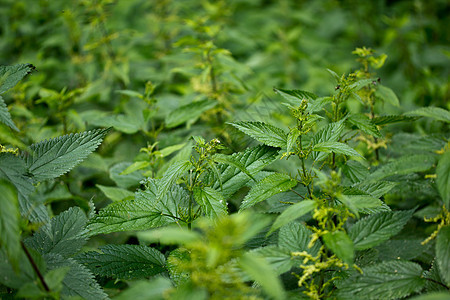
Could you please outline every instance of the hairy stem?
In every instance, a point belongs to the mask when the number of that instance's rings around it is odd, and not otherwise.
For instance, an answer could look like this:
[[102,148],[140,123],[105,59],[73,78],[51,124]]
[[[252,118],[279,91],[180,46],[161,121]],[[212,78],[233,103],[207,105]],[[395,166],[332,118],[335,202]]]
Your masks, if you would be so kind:
[[21,242],[21,246],[25,253],[28,259],[31,264],[33,269],[37,275],[46,292],[50,292],[50,290],[41,272],[40,271],[31,255],[22,240]]

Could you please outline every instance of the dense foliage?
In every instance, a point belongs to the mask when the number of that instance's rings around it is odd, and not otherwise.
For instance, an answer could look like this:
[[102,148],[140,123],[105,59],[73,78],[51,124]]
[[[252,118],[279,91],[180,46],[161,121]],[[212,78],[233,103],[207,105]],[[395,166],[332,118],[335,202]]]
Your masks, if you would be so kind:
[[450,292],[450,113],[448,1],[276,1],[126,0],[59,1],[5,0],[0,3],[0,283],[0,298],[45,299],[270,299],[448,299]]

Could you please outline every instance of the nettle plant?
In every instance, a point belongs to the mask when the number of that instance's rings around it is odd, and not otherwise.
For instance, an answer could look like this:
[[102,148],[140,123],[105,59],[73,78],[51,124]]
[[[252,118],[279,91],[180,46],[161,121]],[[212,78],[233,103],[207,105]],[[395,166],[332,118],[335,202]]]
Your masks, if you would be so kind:
[[[159,155],[166,156],[186,146],[181,144],[159,150],[156,142],[143,150],[149,157],[130,166],[122,175],[148,170],[137,192],[102,187],[102,191],[123,193],[95,214],[93,209],[86,214],[76,206],[50,219],[49,209],[41,203],[33,202],[30,196],[39,182],[52,179],[68,171],[98,146],[108,130],[99,130],[63,136],[36,144],[23,151],[3,147],[0,156],[0,171],[2,190],[0,279],[3,290],[19,297],[50,298],[77,296],[87,299],[108,298],[99,283],[106,287],[109,278],[124,283],[127,289],[115,297],[126,299],[133,297],[153,299],[284,299],[288,298],[397,299],[425,292],[448,292],[450,283],[449,263],[450,217],[448,210],[450,199],[450,161],[449,136],[424,136],[397,134],[391,137],[392,146],[385,140],[387,125],[427,117],[449,125],[450,112],[436,107],[421,108],[402,115],[377,115],[377,103],[384,102],[399,105],[394,92],[380,83],[370,69],[383,65],[385,56],[376,57],[369,48],[355,50],[363,66],[361,70],[340,76],[330,71],[336,82],[334,94],[324,97],[300,90],[275,89],[290,113],[293,124],[288,131],[268,123],[249,121],[230,122],[229,125],[258,141],[258,145],[230,155],[218,139],[207,141],[201,136],[191,136],[194,151],[175,156],[163,167]],[[132,232],[139,244],[106,244],[92,251],[81,250],[89,237],[120,232]],[[29,65],[3,68],[2,93],[14,85],[32,69]],[[401,195],[420,195],[420,189],[427,189],[432,203],[416,200],[405,204]],[[269,171],[268,166],[276,164],[287,159],[289,167],[282,171]],[[368,113],[353,112],[347,104],[356,99]],[[6,107],[2,105],[2,122],[15,129]],[[406,139],[396,145],[396,136]]]

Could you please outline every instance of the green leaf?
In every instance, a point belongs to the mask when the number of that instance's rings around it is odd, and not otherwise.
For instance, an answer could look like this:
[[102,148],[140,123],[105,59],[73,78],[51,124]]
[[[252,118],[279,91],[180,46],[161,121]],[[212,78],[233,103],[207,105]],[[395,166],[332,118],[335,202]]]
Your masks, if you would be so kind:
[[[18,289],[27,283],[33,282],[38,280],[36,273],[33,268],[31,264],[24,251],[20,251],[16,254],[19,256],[19,265],[18,269],[13,267],[4,247],[0,247],[0,283],[5,286],[16,289]],[[31,256],[37,267],[42,274],[45,273],[46,268],[45,263],[40,254],[32,249],[28,249]]]
[[[311,140],[310,145],[313,146],[325,142],[337,142],[339,139],[345,127],[343,119],[341,121],[329,124],[324,128],[318,131]],[[312,152],[312,157],[315,161],[319,161],[325,158],[327,155],[326,153]]]
[[168,299],[163,295],[167,295],[169,290],[173,287],[170,279],[162,277],[158,277],[150,281],[147,280],[143,281],[139,281],[135,282],[126,289],[122,291],[116,296],[115,295],[114,300],[144,299],[161,300]]
[[349,235],[352,240],[353,240],[356,250],[364,250],[380,244],[401,231],[403,227],[411,217],[413,213],[412,209],[407,211],[383,212],[370,215],[369,216],[358,221],[350,228]]
[[438,234],[436,241],[436,258],[440,273],[446,284],[450,286],[450,228],[448,225],[441,228]]
[[256,122],[248,121],[246,122],[236,122],[228,123],[241,131],[257,140],[262,143],[269,146],[282,148],[286,148],[287,142],[287,134],[281,129],[272,125],[261,122]]
[[235,156],[229,155],[219,154],[215,154],[212,158],[215,162],[220,163],[221,163],[232,166],[237,168],[242,172],[249,176],[249,177],[255,181],[257,180],[253,177],[253,176],[242,163],[238,160],[237,160]]
[[19,222],[20,218],[17,193],[13,186],[4,180],[0,180],[0,220],[0,246],[5,248],[8,256],[12,264],[17,267],[18,266],[20,250],[20,235]]
[[417,155],[413,155],[403,156],[397,159],[392,160],[387,163],[379,168],[375,171],[369,176],[368,180],[372,181],[376,181],[395,175],[404,175],[416,172],[423,172],[428,170],[434,165],[435,161],[435,157],[433,155],[419,154]]
[[194,196],[197,203],[201,206],[203,211],[205,215],[211,218],[217,218],[221,216],[227,215],[227,204],[225,199],[221,193],[212,188],[208,187],[194,187]]
[[255,253],[247,253],[239,259],[239,264],[244,271],[254,280],[259,284],[260,284],[263,290],[274,299],[285,299],[285,293],[280,280],[276,273],[269,264],[263,257],[259,256]]
[[363,182],[356,185],[354,187],[371,195],[376,198],[380,198],[381,197],[387,193],[399,183],[387,181],[377,181],[375,182]]
[[312,150],[317,151],[327,152],[328,153],[333,152],[339,154],[347,155],[350,156],[354,156],[363,158],[358,152],[346,144],[338,142],[323,142],[317,144],[313,146]]
[[218,102],[211,100],[204,100],[200,101],[196,101],[180,107],[172,111],[166,116],[165,121],[167,128],[173,128],[184,123],[189,121],[191,123],[195,122],[204,112],[216,106]]
[[139,172],[134,172],[129,174],[123,175],[122,174],[123,171],[127,169],[127,167],[133,164],[129,162],[120,162],[111,167],[109,171],[110,175],[110,178],[115,182],[118,187],[127,189],[128,188],[138,185],[140,181],[144,179],[144,176]]
[[349,207],[355,208],[358,212],[363,213],[368,213],[369,209],[371,209],[378,208],[382,206],[383,202],[377,198],[367,195],[342,195],[337,198],[340,200],[345,204],[351,206]]
[[127,175],[132,173],[138,170],[140,170],[150,166],[150,162],[148,161],[139,161],[135,162],[129,166],[123,171],[118,175]]
[[113,203],[100,211],[88,224],[89,235],[93,235],[101,233],[107,233],[123,231],[144,230],[165,225],[176,222],[182,217],[179,208],[187,207],[189,197],[184,189],[179,186],[175,185],[170,188],[167,193],[163,194],[161,198],[157,198],[158,184],[158,180],[153,179],[149,179],[146,184],[147,190],[135,192],[135,199],[125,200]]
[[31,64],[19,64],[11,66],[0,66],[0,94],[4,93],[8,90],[13,87],[28,74],[35,70],[35,67]]
[[240,207],[240,211],[244,210],[258,203],[267,199],[272,196],[282,192],[284,192],[296,186],[298,181],[292,179],[286,174],[275,173],[266,177],[255,185],[246,196],[243,200]]
[[359,162],[352,160],[350,160],[346,162],[346,163],[342,168],[343,171],[345,175],[349,178],[352,183],[355,183],[360,182],[366,179],[369,175],[370,174],[369,169],[367,166],[365,166]]
[[27,246],[36,250],[41,254],[55,253],[65,257],[69,257],[79,251],[86,242],[85,229],[87,218],[84,212],[78,207],[72,207],[51,219],[51,221],[40,228],[32,237],[27,239],[25,242]]
[[438,162],[436,169],[436,173],[437,177],[436,182],[438,190],[444,203],[447,208],[450,208],[450,151],[446,151],[441,157]]
[[85,267],[78,263],[73,258],[64,258],[60,255],[54,253],[50,253],[44,256],[49,270],[57,269],[63,267],[70,267],[70,269],[63,280],[63,288],[61,293],[63,298],[70,297],[80,297],[87,300],[108,299],[108,297],[95,280],[93,274]]
[[351,114],[347,119],[348,122],[352,124],[358,128],[362,131],[372,136],[379,138],[383,137],[382,136],[376,126],[371,120],[371,119],[363,114]]
[[353,264],[354,258],[354,246],[352,241],[344,231],[337,231],[333,232],[328,232],[323,236],[323,240],[328,249],[329,249],[339,258],[344,262],[350,265]]
[[291,222],[281,227],[278,237],[278,246],[291,252],[298,252],[305,251],[313,256],[317,255],[322,245],[320,241],[316,241],[310,249],[308,246],[311,240],[313,232],[304,225],[304,224],[296,222]]
[[128,280],[150,277],[165,271],[165,256],[157,250],[143,245],[107,245],[99,248],[100,252],[92,251],[79,254],[75,259],[80,263],[84,265],[88,268],[95,274],[102,276]]
[[394,261],[389,261],[363,268],[363,274],[355,273],[351,277],[346,279],[341,283],[341,287],[338,291],[337,296],[341,299],[392,299],[396,299],[403,298],[413,293],[418,292],[425,286],[425,280],[422,276],[422,268],[416,263],[405,261],[396,260]]
[[19,130],[14,123],[11,117],[7,107],[2,97],[0,95],[0,122],[4,123],[6,125],[16,131],[20,131]]
[[423,245],[420,243],[424,240],[418,238],[414,239],[392,239],[385,242],[381,244],[375,248],[379,254],[379,259],[383,261],[400,259],[405,260],[411,260],[421,256],[422,253],[428,249],[428,245]]
[[382,99],[382,100],[387,102],[394,106],[399,107],[400,105],[399,100],[393,90],[387,87],[380,84],[378,84],[375,93],[376,98]]
[[409,299],[414,300],[448,300],[450,296],[450,293],[446,292],[431,292],[433,293],[429,293],[411,298]]
[[24,159],[30,172],[34,177],[37,182],[58,177],[63,174],[69,171],[84,159],[99,146],[109,129],[99,129],[86,132],[67,135],[37,143],[30,146],[32,152],[24,156]]
[[316,207],[315,201],[311,200],[304,200],[289,207],[285,210],[282,213],[275,221],[272,226],[268,234],[270,234],[279,228],[312,211]]
[[185,228],[173,227],[164,227],[148,231],[141,232],[137,233],[139,240],[150,243],[158,242],[164,244],[168,244],[183,245],[192,243],[197,242],[201,239],[201,235],[197,232],[189,230]]
[[389,115],[385,116],[379,116],[372,119],[372,123],[376,125],[384,125],[401,122],[412,122],[418,119],[418,117],[410,117],[402,115]]
[[0,178],[4,178],[13,184],[17,189],[20,194],[26,196],[32,193],[35,189],[29,176],[27,175],[28,171],[24,161],[18,157],[11,153],[0,153]]
[[110,187],[97,184],[96,183],[96,187],[100,189],[106,197],[110,199],[115,202],[118,201],[122,200],[129,197],[134,197],[134,193],[129,191],[128,190],[116,187]]
[[377,80],[373,78],[371,79],[363,79],[359,80],[354,83],[350,85],[350,89],[356,91],[358,91],[364,87],[368,85],[373,83],[373,82]]
[[289,104],[297,106],[300,105],[302,100],[304,99],[311,100],[315,100],[318,96],[313,93],[301,90],[294,90],[278,89],[274,88],[275,93],[280,94],[283,98],[289,102]]
[[[292,259],[291,252],[289,250],[272,245],[264,247],[258,248],[252,251],[264,257],[276,273],[278,275],[280,275],[290,270],[290,269],[298,264],[298,261]],[[291,250],[294,251],[299,251],[297,250]]]
[[310,113],[316,112],[322,110],[325,105],[332,102],[334,98],[330,97],[321,97],[314,100],[310,100],[306,109],[305,112]]
[[[251,174],[256,174],[266,166],[275,161],[278,154],[278,149],[262,145],[256,147],[247,149],[245,151],[233,154],[232,156],[235,161],[239,161]],[[247,184],[250,179],[246,174],[242,172],[239,168],[225,164],[220,164],[218,167],[220,174],[220,180],[214,181],[213,188],[217,190],[221,188],[221,192],[227,200],[230,197],[241,188]],[[220,182],[222,183],[222,187],[220,187]]]
[[180,177],[192,167],[192,165],[189,160],[186,160],[182,161],[178,161],[172,164],[167,170],[164,174],[159,183],[157,195],[158,200],[159,199],[164,196]]
[[450,123],[450,111],[447,110],[442,108],[436,107],[424,107],[408,112],[403,115],[410,116],[417,116],[430,117],[434,119],[448,123]]

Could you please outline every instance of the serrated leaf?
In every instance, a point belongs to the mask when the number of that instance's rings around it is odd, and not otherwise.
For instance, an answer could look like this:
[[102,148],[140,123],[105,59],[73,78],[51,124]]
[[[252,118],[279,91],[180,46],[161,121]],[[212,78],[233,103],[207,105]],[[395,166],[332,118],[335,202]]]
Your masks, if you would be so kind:
[[383,125],[401,122],[412,122],[418,119],[418,117],[412,117],[401,115],[389,115],[385,116],[379,116],[372,119],[372,123],[376,125]]
[[[36,273],[33,268],[29,260],[25,254],[24,251],[20,251],[17,253],[19,257],[19,269],[13,267],[4,247],[0,247],[0,283],[5,286],[12,288],[17,289],[29,282],[37,281],[38,279]],[[31,256],[40,272],[44,273],[46,269],[44,260],[42,259],[41,255],[32,249],[28,249]]]
[[110,187],[97,184],[96,183],[96,187],[100,189],[105,196],[115,202],[118,201],[122,200],[129,197],[134,197],[134,193],[129,191],[128,190],[116,187]]
[[157,198],[158,184],[158,180],[152,179],[147,180],[147,189],[135,193],[135,199],[125,200],[119,202],[115,202],[103,209],[90,221],[87,227],[90,235],[123,231],[144,230],[165,225],[176,222],[181,218],[179,208],[187,207],[189,198],[185,190],[176,185],[172,186],[161,198]]
[[[318,131],[311,140],[310,145],[311,147],[317,144],[324,142],[337,142],[341,135],[345,126],[343,120],[329,124],[324,128]],[[316,152],[312,152],[312,157],[315,161],[319,161],[325,158],[327,155],[326,153]]]
[[[262,145],[256,147],[247,149],[242,152],[236,153],[232,155],[235,160],[240,162],[251,174],[256,174],[266,166],[275,161],[278,154],[278,149]],[[251,179],[245,174],[239,168],[225,164],[220,164],[218,167],[220,174],[220,180],[214,181],[213,189],[219,190],[219,188],[226,199],[230,197],[247,183]],[[222,187],[220,187],[220,182],[222,183]]]
[[218,101],[208,100],[204,100],[200,101],[196,101],[180,107],[172,111],[166,116],[165,121],[167,128],[173,128],[184,123],[189,121],[193,122],[201,116],[201,114],[217,105]]
[[[382,206],[383,202],[377,198],[367,195],[342,195],[337,198],[346,204],[347,205],[349,205],[360,213],[367,213],[372,209],[378,208]],[[345,198],[345,200],[342,199]]]
[[144,299],[158,300],[162,300],[167,299],[163,296],[168,294],[168,290],[172,289],[172,281],[168,278],[162,277],[158,277],[150,281],[140,281],[136,282],[125,290],[121,291],[118,295],[114,297],[114,300]]
[[370,173],[368,167],[365,166],[359,162],[353,160],[349,160],[344,166],[342,166],[343,173],[349,178],[352,183],[356,183],[360,182],[364,180],[368,177]]
[[237,168],[242,172],[249,176],[249,177],[255,181],[257,180],[253,177],[253,176],[242,163],[238,160],[237,160],[235,156],[229,155],[219,154],[215,154],[212,158],[215,162],[220,163],[221,163],[232,166]]
[[438,234],[436,241],[436,258],[439,269],[441,276],[444,280],[447,285],[450,285],[450,228],[448,225],[441,228]]
[[325,106],[325,105],[332,102],[334,98],[330,97],[321,97],[314,100],[310,100],[306,109],[305,112],[309,113],[313,113],[322,110]]
[[259,284],[260,284],[263,290],[274,299],[285,299],[285,293],[279,278],[269,264],[263,257],[259,256],[255,253],[247,253],[239,259],[239,264],[242,269],[254,280]]
[[29,171],[37,182],[44,180],[55,178],[69,171],[84,159],[99,146],[109,129],[97,129],[90,131],[79,133],[66,135],[56,138],[44,141],[30,146],[32,153],[23,156]]
[[363,182],[353,186],[371,195],[376,198],[380,198],[381,197],[387,193],[399,183],[387,181],[378,181],[374,182]]
[[133,163],[118,175],[127,175],[139,170],[143,169],[151,165],[149,161],[138,161]]
[[18,198],[17,193],[13,186],[4,180],[0,180],[0,229],[0,246],[5,248],[8,256],[12,264],[17,267],[18,266],[20,251],[20,234],[19,223],[20,217],[18,205]]
[[225,199],[221,193],[212,188],[208,187],[194,187],[194,196],[197,203],[201,206],[203,211],[205,215],[211,218],[217,218],[221,216],[227,215],[227,204]]
[[63,298],[70,297],[80,297],[87,300],[109,299],[95,280],[93,274],[85,267],[78,263],[73,258],[64,258],[60,255],[54,253],[50,253],[44,256],[49,270],[57,269],[63,267],[69,267],[70,269],[63,280],[63,288],[61,293]]
[[300,132],[297,127],[295,127],[291,129],[287,136],[287,139],[286,152],[289,153],[293,147],[297,144],[297,139],[299,138],[300,134]]
[[378,84],[375,92],[375,96],[380,99],[389,103],[394,106],[399,107],[400,105],[399,100],[393,90],[385,86]]
[[350,265],[353,264],[354,258],[354,246],[352,241],[344,231],[336,231],[334,232],[330,232],[326,233],[323,237],[324,244],[339,258],[344,262]]
[[79,251],[86,242],[85,227],[87,222],[87,218],[84,212],[78,207],[72,207],[51,219],[51,221],[43,226],[30,238],[25,241],[27,246],[36,250],[41,254],[55,253],[64,257],[68,257]]
[[427,250],[428,245],[422,245],[421,243],[424,239],[391,239],[381,244],[375,248],[378,251],[380,260],[384,261],[401,259],[404,260],[411,260],[416,258],[420,256],[423,252]]
[[432,155],[419,154],[417,155],[413,155],[403,156],[397,159],[392,160],[388,162],[384,165],[379,168],[375,171],[369,176],[368,180],[372,181],[376,181],[395,175],[404,175],[416,172],[423,172],[428,170],[434,165],[435,161],[435,157]]
[[13,121],[6,105],[2,97],[0,95],[0,122],[4,123],[6,125],[16,131],[20,131],[19,130],[16,126]]
[[99,248],[100,252],[92,251],[79,254],[75,259],[80,263],[84,265],[88,268],[95,274],[102,276],[111,277],[119,279],[137,279],[150,277],[165,271],[165,256],[157,250],[143,245],[107,245]]
[[4,178],[13,184],[17,189],[20,194],[26,196],[32,193],[35,189],[29,176],[27,176],[28,172],[27,168],[24,161],[18,157],[13,154],[9,153],[0,153],[0,178]]
[[285,148],[287,144],[287,134],[281,129],[272,125],[261,122],[255,122],[249,121],[247,122],[238,122],[228,123],[241,131],[257,140],[262,143],[266,145],[274,147]]
[[308,246],[311,240],[313,232],[304,225],[304,224],[296,222],[291,222],[281,227],[278,237],[278,245],[282,248],[290,251],[291,252],[298,252],[305,251],[313,256],[317,255],[322,245],[320,241],[316,241],[310,249]]
[[32,72],[36,68],[31,64],[19,64],[11,66],[0,66],[0,94],[4,93],[8,90],[13,87],[28,74]]
[[315,151],[320,151],[330,153],[332,152],[349,156],[354,156],[363,158],[364,157],[355,150],[346,144],[338,142],[323,142],[317,144],[313,146],[312,150]]
[[338,297],[344,299],[394,299],[403,298],[413,293],[418,292],[425,286],[425,280],[422,276],[422,268],[416,263],[405,261],[396,260],[394,261],[389,261],[374,265],[362,268],[363,274],[356,273],[348,279],[344,279],[338,292]]
[[379,138],[383,137],[382,136],[376,126],[372,123],[371,119],[363,114],[352,114],[347,118],[348,122],[352,124],[358,128],[362,131],[372,136]]
[[434,119],[448,123],[450,123],[450,111],[447,110],[442,108],[436,107],[424,107],[408,112],[403,115],[410,116],[417,116],[430,117]]
[[292,105],[299,106],[300,104],[303,99],[312,100],[310,99],[315,100],[318,96],[313,93],[301,90],[294,90],[278,89],[274,88],[275,93],[279,94]]
[[353,240],[356,250],[364,250],[380,244],[401,231],[404,226],[412,216],[414,210],[410,210],[406,211],[402,211],[382,212],[370,215],[369,216],[358,221],[350,228],[349,237]]
[[159,199],[164,196],[180,177],[192,167],[192,164],[187,159],[182,161],[178,161],[172,164],[166,171],[161,179],[158,184],[158,188],[157,197]]
[[368,85],[373,83],[373,82],[377,80],[375,79],[371,78],[373,79],[363,79],[359,80],[354,83],[350,85],[350,89],[354,91],[358,91],[364,87]]
[[[296,260],[292,259],[291,251],[273,245],[269,246],[258,248],[252,251],[264,257],[278,275],[280,275],[288,271],[298,263]],[[296,249],[292,251],[297,251]]]
[[275,173],[266,177],[255,185],[246,196],[243,200],[240,207],[240,211],[244,210],[260,202],[265,200],[270,197],[279,193],[284,192],[296,186],[298,181],[292,179],[286,174]]
[[440,158],[437,165],[436,169],[436,173],[437,177],[436,182],[439,193],[446,207],[450,209],[450,151],[446,151]]
[[270,234],[279,228],[283,226],[308,213],[314,209],[316,205],[313,200],[304,200],[289,207],[281,213],[281,215],[276,219],[271,228],[268,234]]

